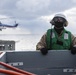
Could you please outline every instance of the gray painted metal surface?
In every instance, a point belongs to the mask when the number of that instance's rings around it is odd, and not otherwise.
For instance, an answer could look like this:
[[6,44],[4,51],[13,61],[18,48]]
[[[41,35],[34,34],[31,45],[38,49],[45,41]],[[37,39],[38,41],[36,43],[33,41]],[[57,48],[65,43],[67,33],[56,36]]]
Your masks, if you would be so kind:
[[[2,52],[4,53],[0,54],[0,63],[1,61],[6,63],[6,52]],[[4,66],[0,65],[0,68],[6,68]],[[0,73],[0,75],[4,75],[6,74]]]
[[4,51],[11,50],[15,50],[15,41],[9,40],[11,41],[7,40],[0,40],[0,51]]
[[76,73],[76,55],[72,55],[70,51],[69,50],[63,51],[65,50],[58,51],[53,50],[49,51],[47,55],[43,55],[39,52],[35,51],[31,51],[25,52],[27,51],[21,52],[6,52],[6,63],[7,63],[18,68],[28,71],[34,73],[38,75],[75,75]]

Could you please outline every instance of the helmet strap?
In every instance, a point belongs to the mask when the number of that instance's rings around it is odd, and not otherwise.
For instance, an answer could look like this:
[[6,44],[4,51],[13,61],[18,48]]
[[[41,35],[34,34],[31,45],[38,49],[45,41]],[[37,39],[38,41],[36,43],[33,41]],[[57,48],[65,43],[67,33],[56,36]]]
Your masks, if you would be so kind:
[[55,26],[56,29],[61,29],[65,27],[63,26],[64,27],[59,27],[59,28]]

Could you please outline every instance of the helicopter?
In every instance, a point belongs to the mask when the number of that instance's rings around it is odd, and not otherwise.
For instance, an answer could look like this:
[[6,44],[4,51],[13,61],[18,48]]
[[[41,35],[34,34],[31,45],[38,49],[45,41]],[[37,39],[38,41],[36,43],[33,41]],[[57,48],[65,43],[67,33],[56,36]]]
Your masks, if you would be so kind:
[[0,22],[0,31],[2,31],[2,29],[11,28],[16,28],[18,25],[18,23],[16,23],[16,20],[14,25],[4,24]]

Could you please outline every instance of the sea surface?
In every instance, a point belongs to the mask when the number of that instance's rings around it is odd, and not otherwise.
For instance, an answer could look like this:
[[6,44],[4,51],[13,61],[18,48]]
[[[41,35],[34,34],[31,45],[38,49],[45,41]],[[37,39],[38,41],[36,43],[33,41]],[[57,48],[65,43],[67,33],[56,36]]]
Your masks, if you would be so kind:
[[36,45],[39,41],[42,35],[43,34],[0,34],[0,40],[6,40],[15,41],[16,43],[16,45],[15,50],[18,51],[35,51],[36,49]]

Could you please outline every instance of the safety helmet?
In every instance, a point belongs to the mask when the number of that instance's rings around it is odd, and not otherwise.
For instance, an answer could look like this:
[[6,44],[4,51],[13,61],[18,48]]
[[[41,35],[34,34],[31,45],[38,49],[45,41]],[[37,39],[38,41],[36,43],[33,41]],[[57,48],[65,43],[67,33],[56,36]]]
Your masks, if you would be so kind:
[[49,22],[53,25],[55,25],[55,21],[53,20],[57,17],[60,17],[64,19],[65,19],[64,26],[66,27],[68,24],[68,22],[65,15],[61,14],[56,14],[52,20]]

